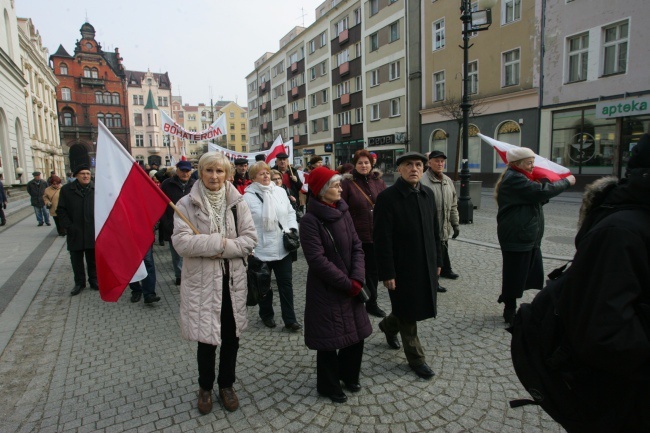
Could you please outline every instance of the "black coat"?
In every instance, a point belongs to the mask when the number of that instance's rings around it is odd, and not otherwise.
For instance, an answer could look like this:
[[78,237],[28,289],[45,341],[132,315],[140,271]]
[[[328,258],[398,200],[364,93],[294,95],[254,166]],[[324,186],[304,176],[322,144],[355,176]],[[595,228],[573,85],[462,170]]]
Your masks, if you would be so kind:
[[78,251],[95,248],[94,205],[94,184],[92,180],[85,190],[81,188],[77,179],[73,182],[61,186],[59,201],[57,209],[57,214],[60,226],[67,231],[67,249],[70,251]]
[[[175,174],[173,177],[169,178],[162,182],[161,187],[162,192],[175,204],[184,196],[190,192],[195,181],[191,177],[184,187],[177,176]],[[171,235],[173,234],[174,226],[174,211],[171,206],[167,206],[164,214],[160,221],[161,228],[163,239],[167,241],[171,241]]]
[[30,202],[31,206],[40,207],[44,207],[45,205],[43,197],[45,190],[47,187],[47,182],[44,180],[35,181],[37,180],[33,179],[27,183],[27,191],[31,197]]
[[433,191],[427,187],[420,184],[420,190],[414,189],[400,177],[394,185],[381,192],[377,199],[374,212],[374,227],[373,234],[379,281],[396,279],[396,290],[389,290],[393,313],[401,319],[409,321],[418,321],[437,316],[437,288],[438,284],[437,267],[442,267],[442,257],[440,251],[440,233],[436,215],[435,198]]
[[[298,174],[298,171],[294,168],[290,166],[286,173],[283,174],[276,164],[272,169],[279,170],[282,174],[283,179],[285,175],[289,175],[289,180],[290,186],[289,191],[290,195],[296,198],[297,203],[299,199],[299,193],[303,185]],[[291,181],[291,172],[296,178],[296,182]]]
[[[335,208],[330,207],[313,198],[308,205],[308,211],[300,223],[300,235],[301,243],[308,266],[305,309],[305,344],[312,350],[334,350],[344,348],[363,340],[373,332],[364,304],[350,294],[353,279],[363,283],[365,274],[364,255],[360,241],[357,237],[347,204],[341,199]],[[324,224],[336,242],[336,246],[325,229]]]

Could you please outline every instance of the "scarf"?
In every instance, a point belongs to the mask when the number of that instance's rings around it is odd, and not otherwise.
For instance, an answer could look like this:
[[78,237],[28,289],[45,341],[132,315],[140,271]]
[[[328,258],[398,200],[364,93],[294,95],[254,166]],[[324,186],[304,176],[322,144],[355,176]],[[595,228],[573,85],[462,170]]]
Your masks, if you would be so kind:
[[225,234],[226,194],[226,184],[219,191],[211,191],[205,187],[202,181],[198,181],[199,187],[199,192],[210,219],[210,234],[215,233]]
[[279,223],[275,207],[275,200],[273,197],[273,189],[278,187],[271,183],[267,187],[257,182],[255,182],[248,188],[251,188],[252,192],[261,195],[262,199],[262,227],[264,232],[275,232],[279,227],[278,223]]
[[524,175],[530,180],[534,182],[540,182],[535,178],[533,176],[533,174],[526,171],[516,166],[512,165],[510,165],[510,168]]

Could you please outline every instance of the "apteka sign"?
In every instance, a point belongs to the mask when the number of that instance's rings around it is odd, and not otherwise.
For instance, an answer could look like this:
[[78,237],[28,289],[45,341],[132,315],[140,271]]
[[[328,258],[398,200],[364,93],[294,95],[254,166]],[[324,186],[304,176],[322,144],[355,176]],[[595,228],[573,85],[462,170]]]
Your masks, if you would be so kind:
[[646,114],[650,114],[649,106],[650,98],[627,98],[629,99],[606,101],[597,103],[596,108],[596,118],[611,118],[633,116],[637,116]]

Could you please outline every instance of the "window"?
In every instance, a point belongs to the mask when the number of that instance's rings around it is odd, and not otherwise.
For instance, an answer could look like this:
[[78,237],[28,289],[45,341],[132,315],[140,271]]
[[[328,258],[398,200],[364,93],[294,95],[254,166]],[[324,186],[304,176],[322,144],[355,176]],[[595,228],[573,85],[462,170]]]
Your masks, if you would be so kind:
[[[247,148],[246,146],[242,146],[242,152],[247,152]],[[242,136],[242,140],[244,141],[246,140],[245,136]]]
[[504,3],[505,7],[503,8],[504,12],[503,23],[506,24],[511,22],[516,21],[521,19],[521,0],[505,0]]
[[399,39],[400,38],[399,29],[399,22],[395,22],[395,23],[390,24],[389,29],[390,30],[389,37],[389,43],[391,43]]
[[116,127],[122,127],[122,122],[121,115],[117,114],[115,114],[113,120],[115,128]]
[[147,113],[147,126],[152,126],[151,115],[150,113]]
[[230,130],[235,130],[235,125],[234,124],[230,124]]
[[153,136],[152,134],[148,134],[148,143],[149,147],[153,147]]
[[310,96],[311,100],[311,107],[316,107],[317,103],[317,101],[316,94],[313,94]]
[[97,116],[98,121],[100,121],[106,125],[106,122],[105,117],[103,113],[98,113]]
[[143,125],[142,120],[143,122],[142,113],[134,113],[134,126],[141,126]]
[[432,51],[436,51],[445,47],[445,22],[444,18],[433,23],[433,47]]
[[355,110],[356,122],[357,123],[362,123],[363,121],[363,108],[360,107]]
[[337,97],[340,98],[343,94],[347,94],[350,93],[350,84],[349,80],[344,82],[337,85]]
[[445,71],[440,71],[433,74],[434,82],[434,102],[441,101],[445,99]]
[[370,16],[372,16],[378,13],[379,7],[379,1],[377,0],[370,0],[369,4],[370,6]]
[[240,129],[245,130],[246,126],[245,123],[241,123],[240,125]]
[[395,98],[390,100],[390,117],[393,117],[400,116],[400,100],[399,98]]
[[584,34],[568,38],[567,47],[568,59],[567,63],[568,67],[567,82],[573,82],[586,80],[587,76],[588,52],[588,34]]
[[98,77],[98,70],[97,68],[93,68],[90,70],[91,76],[91,77],[97,79]]
[[328,91],[329,90],[325,89],[321,91],[321,95],[322,103],[327,103],[328,101]]
[[370,87],[373,87],[379,85],[379,70],[377,69],[370,71]]
[[133,95],[133,105],[144,105],[143,100],[143,96],[141,95]]
[[322,61],[320,65],[320,75],[322,76],[327,74],[327,72],[326,61]]
[[375,34],[371,34],[369,38],[370,44],[370,50],[371,52],[379,49],[379,42],[378,33],[373,33]]
[[91,78],[91,73],[90,68],[86,67],[84,67],[83,72],[83,76],[86,78]]
[[355,86],[356,84],[355,90],[356,92],[361,91],[362,91],[362,77],[363,76],[359,75],[355,77]]
[[144,138],[142,134],[137,134],[135,135],[136,147],[144,147]]
[[348,29],[348,17],[345,17],[334,25],[334,30],[335,36],[337,36],[338,37],[341,32]]
[[310,40],[308,44],[308,50],[309,54],[311,54],[315,52],[315,40]]
[[[236,140],[236,136],[233,134],[230,135],[230,140],[233,141],[235,141]],[[234,150],[233,148],[232,150]]]
[[103,95],[103,103],[107,105],[110,105],[111,101],[111,95],[109,92],[105,92]]
[[112,96],[112,104],[115,105],[120,105],[120,97],[118,93],[114,93],[110,96]]
[[361,22],[361,8],[357,8],[356,10],[355,8],[353,15],[353,19],[354,25],[360,24]]
[[292,112],[295,112],[299,110],[299,102],[297,101],[295,101],[291,103]]
[[396,61],[389,64],[389,80],[391,81],[400,78],[400,61]]
[[322,47],[326,46],[327,42],[327,37],[326,32],[322,32],[320,36],[320,46],[318,47]]
[[472,62],[468,63],[468,70],[469,90],[469,94],[478,94],[478,64],[477,60]]
[[516,85],[520,84],[519,83],[520,55],[519,48],[511,51],[503,53],[503,79],[504,87],[509,86]]
[[316,133],[318,132],[317,125],[317,120],[313,120],[309,123],[311,123],[311,133],[315,134]]
[[323,120],[323,131],[328,131],[329,129],[329,117],[324,117]]
[[347,48],[346,50],[342,51],[337,54],[337,67],[344,63],[346,63],[349,59],[349,52]]
[[379,104],[372,104],[370,107],[370,119],[371,121],[375,121],[380,119],[380,108]]
[[[519,124],[511,120],[509,120],[504,122],[498,127],[497,131],[497,135],[496,140],[507,143],[512,145],[519,146],[521,145],[521,130]],[[495,170],[501,171],[507,166],[503,162],[500,157],[495,157]]]
[[604,29],[604,60],[603,75],[626,73],[629,24],[627,20]]
[[60,73],[62,75],[67,75],[68,73],[68,68],[66,64],[62,63],[61,63],[59,67]]
[[113,116],[112,114],[106,114],[105,117],[105,125],[110,128],[114,127]]
[[312,67],[311,69],[310,67],[310,80],[314,80],[316,77],[316,67]]
[[71,92],[69,88],[65,88],[65,87],[61,89],[61,96],[63,101],[70,101],[71,99]]
[[340,127],[344,125],[350,124],[350,111],[345,111],[347,112],[340,113],[337,115],[338,127]]
[[72,113],[68,112],[64,112],[63,115],[63,126],[73,126]]
[[362,43],[358,42],[355,45],[355,58],[357,58],[361,57],[361,44]]

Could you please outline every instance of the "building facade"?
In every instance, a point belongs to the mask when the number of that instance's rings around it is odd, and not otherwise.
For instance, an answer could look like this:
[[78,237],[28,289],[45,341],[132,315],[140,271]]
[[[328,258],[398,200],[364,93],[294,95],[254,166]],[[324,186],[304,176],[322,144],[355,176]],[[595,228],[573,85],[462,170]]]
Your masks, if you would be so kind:
[[57,109],[56,102],[56,89],[58,81],[48,64],[49,52],[42,44],[41,36],[30,19],[18,18],[18,29],[20,44],[21,61],[24,76],[28,83],[25,89],[28,124],[29,143],[33,160],[33,169],[42,172],[44,177],[48,177],[51,171],[55,171],[63,179],[65,175],[65,164],[60,140]]
[[650,31],[646,24],[650,16],[647,0],[624,0],[614,4],[603,0],[579,1],[567,2],[546,2],[544,42],[542,109],[540,126],[541,142],[540,150],[541,154],[571,169],[580,182],[586,183],[602,175],[624,176],[631,149],[643,133],[650,131],[650,80],[647,73],[650,67],[647,44],[650,39]]
[[25,184],[31,179],[31,173],[34,169],[34,163],[32,158],[26,100],[29,94],[27,87],[28,83],[21,68],[21,56],[19,32],[15,8],[13,0],[0,0],[0,19],[3,25],[0,31],[0,176],[5,186]]
[[222,147],[238,153],[245,153],[249,152],[248,137],[248,123],[247,110],[243,107],[239,106],[236,102],[218,101],[218,105],[213,108],[219,107],[214,118],[216,119],[221,116],[226,116],[226,123],[227,133],[216,140],[215,143]]
[[164,134],[162,128],[162,121],[160,111],[164,111],[171,116],[172,96],[171,82],[167,73],[153,73],[149,70],[145,72],[126,70],[127,84],[127,95],[130,130],[130,140],[131,153],[139,164],[146,165],[170,166],[173,157],[178,162],[180,155],[179,148],[175,147],[176,141],[170,139],[169,134]]
[[58,80],[57,93],[60,132],[63,151],[66,156],[66,169],[70,172],[70,168],[82,163],[89,164],[94,170],[98,121],[102,121],[122,145],[130,152],[129,122],[125,71],[118,48],[113,53],[105,52],[95,38],[95,28],[86,21],[80,29],[81,39],[76,42],[74,55],[70,55],[61,44],[58,49],[50,58],[51,65]]

